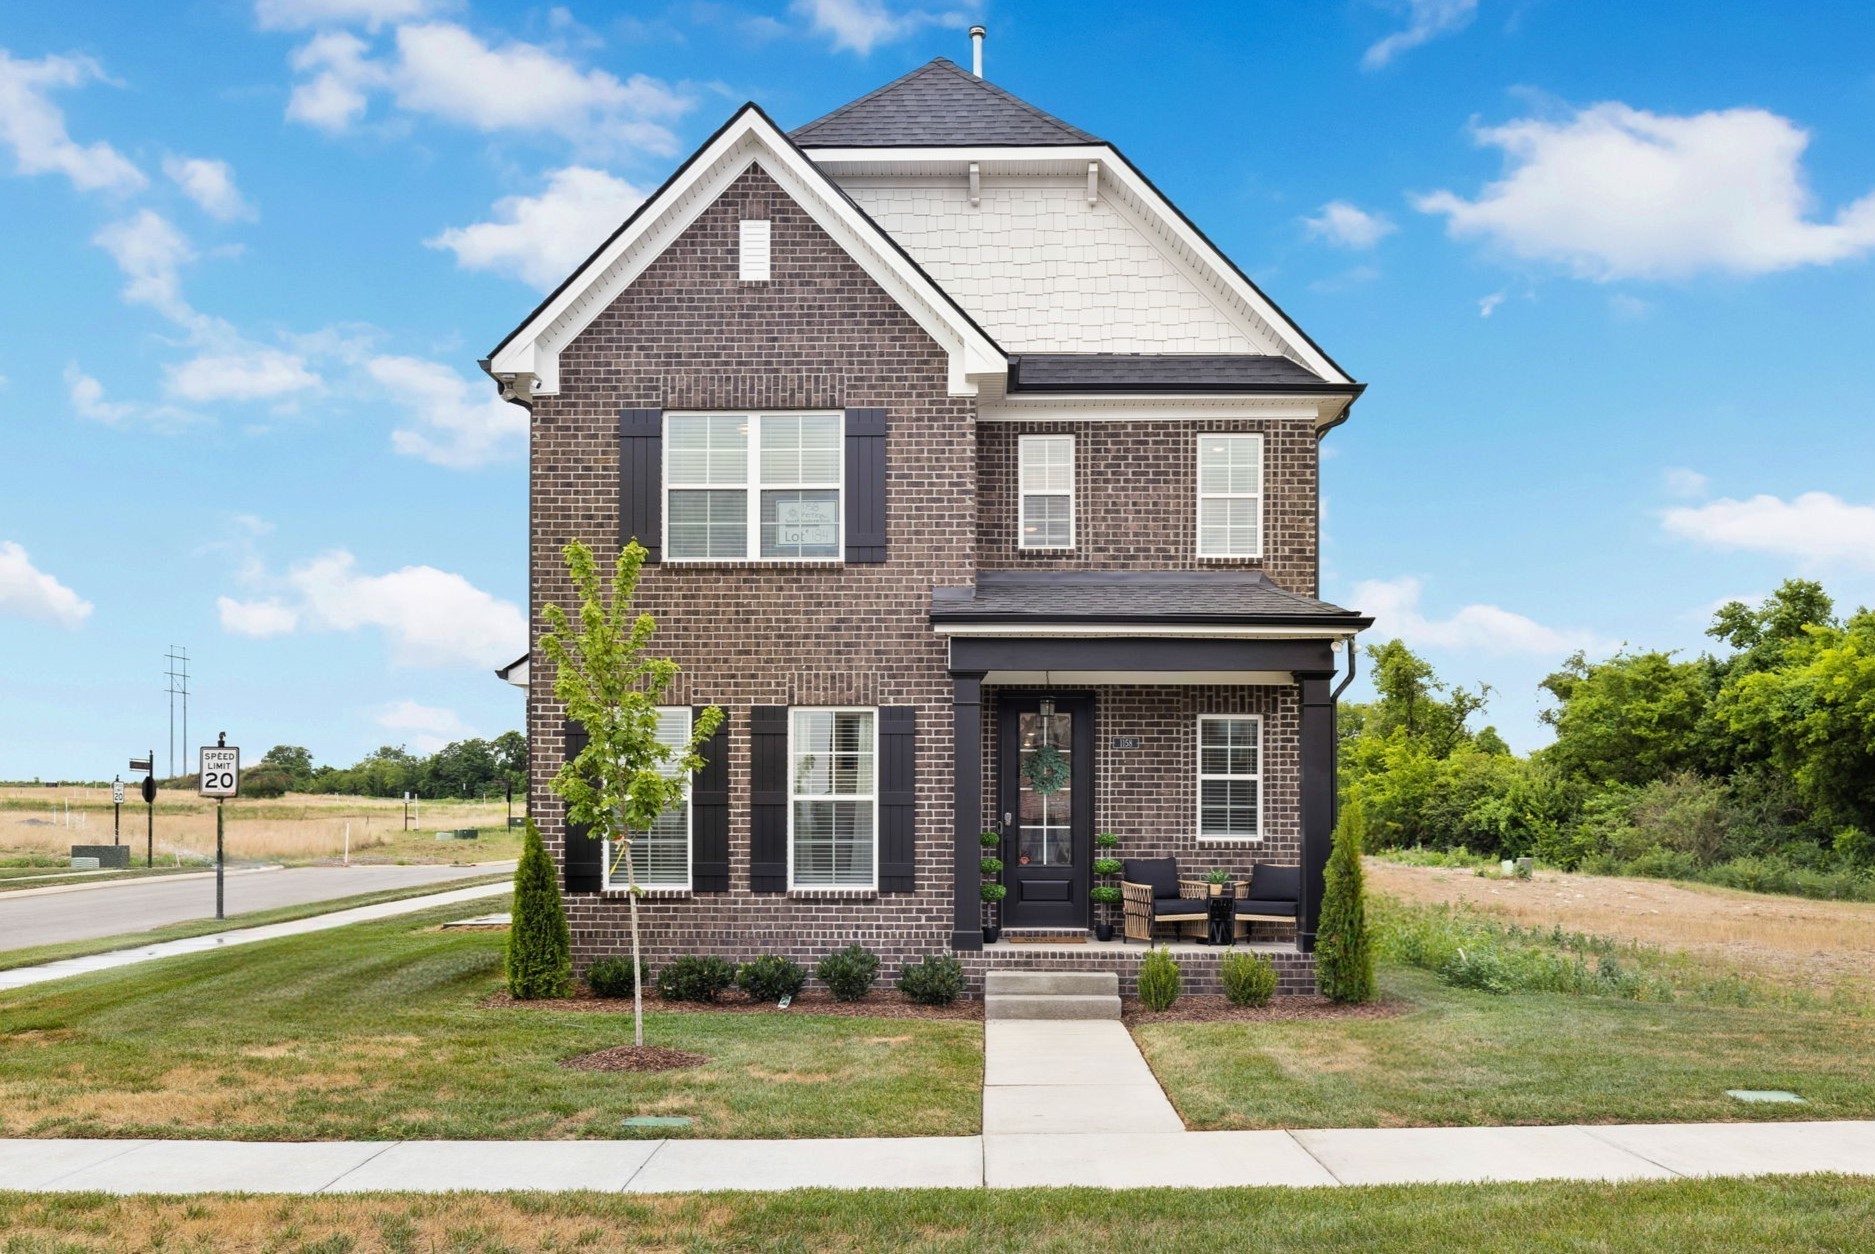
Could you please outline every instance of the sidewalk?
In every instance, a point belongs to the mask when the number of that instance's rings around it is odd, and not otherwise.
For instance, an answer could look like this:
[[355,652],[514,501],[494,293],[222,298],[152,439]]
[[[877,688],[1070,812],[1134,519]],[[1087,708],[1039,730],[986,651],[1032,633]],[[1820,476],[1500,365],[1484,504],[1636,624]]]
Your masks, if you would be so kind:
[[[238,929],[51,962],[46,964],[0,971],[0,992],[48,981],[122,967],[156,959],[325,930],[510,893],[512,883],[500,882],[395,900],[251,928]],[[0,1168],[0,1181],[9,1178]]]
[[1005,1134],[950,1138],[756,1141],[686,1140],[499,1142],[434,1141],[263,1143],[194,1141],[0,1140],[0,1179],[9,1190],[184,1194],[203,1192],[299,1193],[569,1190],[652,1193],[712,1190],[776,1191],[797,1188],[912,1188],[1325,1186],[1448,1182],[1601,1181],[1834,1172],[1875,1176],[1875,1121],[1221,1132]]

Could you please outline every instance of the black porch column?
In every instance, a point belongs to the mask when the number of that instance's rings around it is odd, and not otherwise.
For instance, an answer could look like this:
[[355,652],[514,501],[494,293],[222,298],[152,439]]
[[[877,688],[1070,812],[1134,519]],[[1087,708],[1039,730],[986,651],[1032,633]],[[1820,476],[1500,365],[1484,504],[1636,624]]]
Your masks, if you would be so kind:
[[1330,686],[1335,676],[1331,673],[1297,673],[1301,696],[1300,727],[1300,759],[1301,893],[1298,917],[1298,946],[1302,952],[1313,952],[1321,908],[1326,864],[1331,853],[1336,807],[1336,764],[1335,705]]
[[954,924],[951,945],[952,951],[980,951],[983,943],[979,864],[982,854],[978,840],[983,821],[982,798],[982,718],[981,695],[983,672],[953,672],[953,728]]

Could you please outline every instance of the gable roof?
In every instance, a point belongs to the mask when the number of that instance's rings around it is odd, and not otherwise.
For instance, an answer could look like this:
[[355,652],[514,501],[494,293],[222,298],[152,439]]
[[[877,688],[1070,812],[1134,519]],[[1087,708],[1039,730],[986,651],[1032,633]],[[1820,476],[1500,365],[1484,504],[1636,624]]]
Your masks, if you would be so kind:
[[1330,383],[1292,358],[1273,354],[1145,354],[1108,353],[1026,354],[1011,355],[1007,392],[1243,393],[1304,394],[1321,391],[1338,395],[1360,391],[1363,385]]
[[[1004,373],[1007,356],[986,331],[885,232],[752,101],[741,107],[646,200],[482,362],[483,369],[503,385],[504,396],[527,404],[533,397],[558,393],[558,354],[750,165],[759,165],[948,353],[952,394],[975,394],[969,375]],[[528,380],[526,392],[518,391],[520,379]]]
[[801,147],[1043,146],[1080,146],[1105,142],[968,73],[948,59],[939,58],[789,133]]

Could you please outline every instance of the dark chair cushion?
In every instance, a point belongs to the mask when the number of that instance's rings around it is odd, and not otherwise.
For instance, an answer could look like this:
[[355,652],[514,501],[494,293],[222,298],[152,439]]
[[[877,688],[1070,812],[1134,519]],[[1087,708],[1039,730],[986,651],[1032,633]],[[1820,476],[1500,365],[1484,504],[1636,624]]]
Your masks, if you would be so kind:
[[1175,858],[1158,859],[1128,859],[1123,861],[1122,876],[1125,881],[1137,884],[1143,884],[1152,886],[1154,898],[1175,898],[1179,896],[1177,867]]
[[1208,902],[1201,899],[1182,899],[1174,898],[1155,898],[1153,905],[1155,917],[1168,916],[1203,915],[1208,913]]
[[1252,916],[1290,918],[1295,917],[1297,913],[1298,903],[1293,901],[1240,900],[1234,903],[1234,912],[1236,917],[1243,918]]
[[1297,902],[1300,895],[1300,867],[1258,863],[1254,865],[1247,898],[1251,901]]

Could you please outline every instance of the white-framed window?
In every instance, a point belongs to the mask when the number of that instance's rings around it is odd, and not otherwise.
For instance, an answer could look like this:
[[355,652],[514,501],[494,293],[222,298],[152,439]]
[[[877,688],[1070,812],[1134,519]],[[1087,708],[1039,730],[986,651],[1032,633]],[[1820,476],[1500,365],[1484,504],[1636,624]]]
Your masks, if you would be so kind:
[[1075,542],[1074,493],[1074,435],[1025,435],[1018,438],[1019,547],[1023,549],[1072,549]]
[[765,219],[743,219],[739,225],[739,242],[738,255],[740,280],[765,282],[771,280],[771,223]]
[[802,561],[841,561],[843,554],[844,417],[840,413],[720,414],[667,414],[664,435],[665,531],[664,556],[667,561],[783,560]]
[[1263,438],[1260,434],[1210,433],[1197,436],[1197,551],[1199,558],[1252,558],[1262,556]]
[[1201,841],[1261,841],[1261,717],[1253,715],[1200,715],[1198,725],[1198,831]]
[[[633,832],[629,863],[634,881],[643,888],[671,891],[689,890],[691,883],[691,859],[692,837],[690,786],[687,780],[681,803],[661,815],[648,832]],[[692,710],[688,707],[659,707],[657,737],[660,743],[679,752],[688,744],[692,729]],[[609,843],[605,854],[604,885],[606,889],[623,889],[627,886],[626,867],[620,862],[618,845]]]
[[791,889],[877,889],[877,710],[869,708],[796,708],[790,711],[789,740],[790,799],[789,832]]

